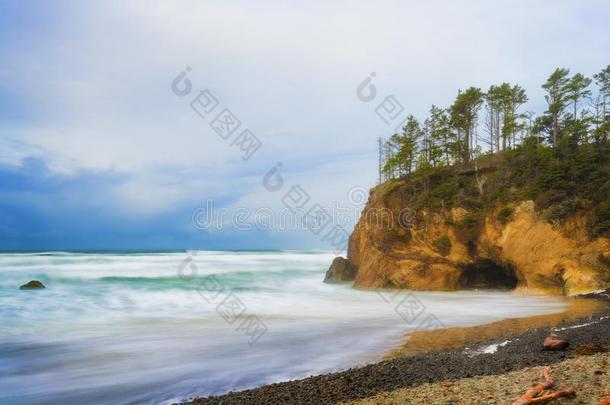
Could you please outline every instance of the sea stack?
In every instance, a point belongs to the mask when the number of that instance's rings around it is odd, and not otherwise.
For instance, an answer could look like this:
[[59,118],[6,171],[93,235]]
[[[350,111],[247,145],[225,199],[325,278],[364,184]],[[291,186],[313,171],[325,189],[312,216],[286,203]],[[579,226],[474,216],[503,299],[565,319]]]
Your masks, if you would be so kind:
[[357,269],[348,259],[341,257],[335,257],[333,261],[327,272],[325,277],[324,282],[328,283],[339,282],[345,282],[354,281],[356,277]]

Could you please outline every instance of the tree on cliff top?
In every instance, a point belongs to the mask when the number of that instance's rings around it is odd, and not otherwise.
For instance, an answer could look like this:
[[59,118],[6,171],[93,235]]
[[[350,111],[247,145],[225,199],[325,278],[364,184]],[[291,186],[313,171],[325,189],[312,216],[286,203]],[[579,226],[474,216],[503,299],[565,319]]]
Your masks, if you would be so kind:
[[577,119],[578,115],[578,104],[582,99],[587,99],[591,96],[592,92],[588,88],[592,82],[592,79],[588,78],[581,74],[577,73],[569,81],[566,86],[567,93],[566,97],[573,105],[573,119]]
[[519,85],[511,85],[507,82],[500,85],[492,85],[484,96],[485,104],[485,108],[487,112],[485,123],[486,131],[489,138],[482,140],[489,146],[492,153],[515,146],[517,133],[522,130],[525,126],[518,120],[523,117],[517,113],[518,108],[528,101],[525,90]]
[[483,94],[480,88],[471,87],[464,91],[459,91],[455,101],[450,108],[450,117],[452,126],[456,129],[458,138],[457,142],[460,153],[460,158],[461,162],[466,163],[470,162],[474,144],[474,133],[477,123],[478,113],[483,101]]
[[558,144],[558,140],[560,131],[560,119],[563,114],[568,102],[568,84],[570,80],[568,76],[569,74],[569,69],[557,68],[542,86],[542,87],[547,93],[545,96],[548,106],[547,111],[551,118],[552,127],[551,138],[551,143],[555,148]]
[[424,123],[429,134],[429,159],[432,166],[435,167],[442,165],[451,165],[454,139],[453,133],[451,129],[449,115],[445,109],[432,105],[428,117]]
[[392,172],[393,168],[397,168],[400,175],[411,174],[416,164],[416,158],[419,152],[419,142],[423,135],[423,132],[417,119],[411,114],[407,119],[402,134],[396,134],[392,136],[390,140],[395,146],[396,153],[388,160],[384,169],[388,172]]
[[[536,145],[540,145],[546,140],[553,146],[559,158],[579,146],[593,141],[600,145],[610,138],[610,113],[607,102],[610,97],[610,65],[593,76],[599,88],[595,101],[591,100],[592,91],[589,87],[592,81],[580,73],[570,77],[568,69],[557,68],[542,87],[546,90],[547,112],[536,118],[533,113],[521,114],[518,109],[529,100],[522,86],[505,83],[492,85],[485,94],[475,86],[459,92],[452,105],[447,110],[433,105],[422,127],[414,116],[409,116],[402,133],[391,136],[389,140],[380,142],[380,181],[424,171],[429,174],[444,167],[455,164],[465,164],[463,169],[476,169],[477,165],[468,165],[473,157],[480,155],[485,162],[483,167],[494,161],[496,167],[502,160],[503,152],[517,147],[518,136],[531,137]],[[478,122],[478,112],[484,101],[487,113],[485,123],[487,137],[479,137],[475,130]],[[585,100],[591,101],[592,112],[585,108]],[[481,141],[488,146],[486,151],[481,148]],[[481,158],[476,158],[480,169]]]
[[595,130],[593,134],[596,142],[604,142],[610,139],[610,110],[607,105],[610,100],[610,64],[604,69],[593,76],[595,82],[599,88],[599,91],[597,96],[597,100],[594,104],[595,113],[594,120]]
[[[422,127],[414,116],[409,116],[401,134],[392,136],[390,141],[395,147],[385,169],[389,172],[403,176],[400,187],[408,188],[407,196],[412,196],[412,207],[444,210],[454,205],[476,210],[529,199],[535,200],[537,209],[553,223],[560,222],[576,211],[586,214],[591,236],[610,235],[610,111],[610,65],[594,76],[598,92],[590,91],[591,80],[581,74],[570,75],[568,69],[556,69],[543,86],[548,107],[546,113],[534,119],[533,112],[526,116],[518,112],[519,107],[527,101],[525,90],[519,86],[506,83],[490,87],[485,95],[475,86],[460,92],[449,110],[433,106]],[[488,137],[482,140],[489,145],[488,153],[476,157],[480,150],[479,138],[475,135],[478,113],[484,100],[487,112],[486,123]],[[586,107],[585,100],[590,100],[591,112]],[[522,139],[517,143],[518,132],[522,132]],[[486,183],[476,182],[485,176]]]

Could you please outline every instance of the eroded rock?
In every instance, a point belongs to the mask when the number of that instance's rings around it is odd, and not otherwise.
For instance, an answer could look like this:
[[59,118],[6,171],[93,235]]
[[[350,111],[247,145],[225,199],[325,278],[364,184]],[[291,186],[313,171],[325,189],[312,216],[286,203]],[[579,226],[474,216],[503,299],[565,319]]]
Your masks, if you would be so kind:
[[43,284],[43,283],[37,280],[32,280],[27,283],[20,286],[20,290],[43,289],[46,288]]
[[[587,234],[586,218],[582,215],[570,216],[562,226],[555,226],[536,213],[533,200],[511,204],[512,215],[502,222],[497,219],[502,206],[486,210],[468,210],[461,208],[434,211],[422,210],[409,217],[410,222],[405,225],[401,215],[412,200],[412,193],[395,181],[375,187],[349,240],[348,259],[358,269],[355,281],[356,287],[373,288],[400,288],[416,290],[457,290],[467,288],[500,288],[515,289],[529,293],[573,295],[606,289],[610,286],[610,262],[604,259],[610,256],[610,238],[599,237],[591,240]],[[446,249],[439,249],[438,240],[445,241]],[[491,262],[494,266],[481,266]]]
[[327,272],[325,277],[324,282],[330,283],[337,282],[345,282],[352,281],[355,279],[357,272],[357,268],[348,260],[342,257],[336,257],[333,261]]

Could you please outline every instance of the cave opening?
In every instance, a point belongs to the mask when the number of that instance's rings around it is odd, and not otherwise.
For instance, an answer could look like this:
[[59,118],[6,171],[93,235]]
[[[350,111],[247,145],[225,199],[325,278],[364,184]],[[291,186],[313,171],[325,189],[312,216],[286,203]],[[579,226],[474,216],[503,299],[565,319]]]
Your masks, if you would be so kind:
[[516,288],[518,281],[514,268],[509,265],[502,265],[488,259],[484,259],[463,267],[463,271],[458,281],[459,284],[462,289],[505,289],[512,290]]

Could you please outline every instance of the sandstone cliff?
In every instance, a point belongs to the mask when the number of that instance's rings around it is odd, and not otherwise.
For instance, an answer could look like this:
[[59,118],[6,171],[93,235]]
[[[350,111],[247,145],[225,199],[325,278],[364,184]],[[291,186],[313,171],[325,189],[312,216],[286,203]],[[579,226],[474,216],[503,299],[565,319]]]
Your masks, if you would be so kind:
[[468,210],[461,208],[413,211],[409,207],[410,197],[403,187],[390,187],[386,184],[373,189],[360,219],[351,236],[348,251],[348,259],[356,268],[355,287],[400,288],[419,290],[452,290],[472,288],[505,288],[537,293],[574,295],[610,287],[610,239],[603,237],[588,239],[584,216],[574,215],[561,224],[551,224],[536,212],[533,201],[525,201],[483,210]]

